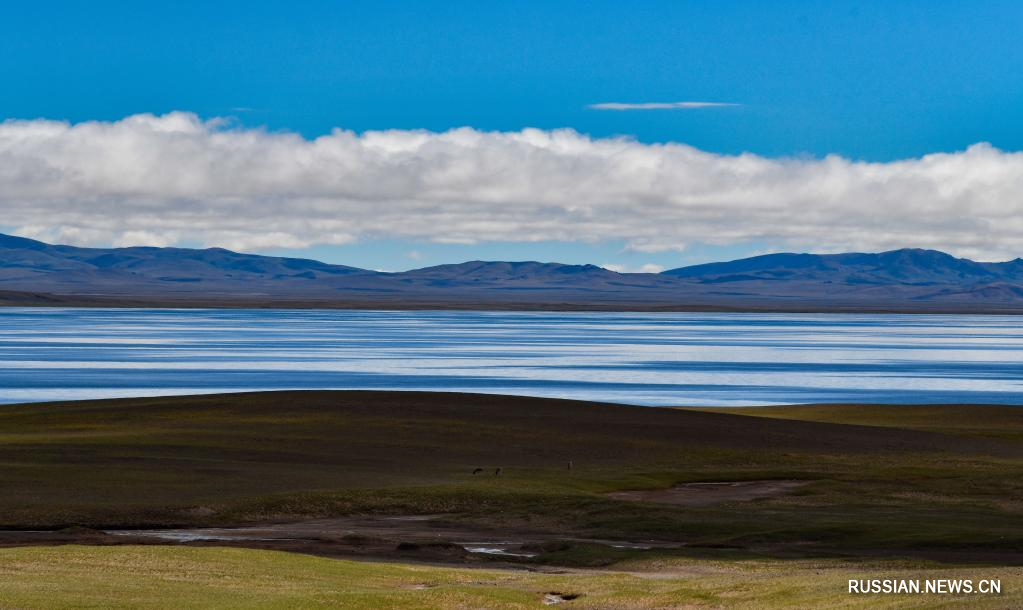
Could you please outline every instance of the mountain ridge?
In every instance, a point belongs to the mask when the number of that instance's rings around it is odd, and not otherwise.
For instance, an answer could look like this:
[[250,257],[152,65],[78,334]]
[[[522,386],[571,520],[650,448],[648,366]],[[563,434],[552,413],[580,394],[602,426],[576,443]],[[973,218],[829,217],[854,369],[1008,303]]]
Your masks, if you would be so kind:
[[[819,278],[822,273],[847,273],[865,281],[918,283],[978,279],[1023,280],[1023,260],[1018,258],[1003,262],[979,262],[953,256],[937,250],[904,248],[877,253],[851,253],[829,254],[787,253],[768,254],[725,262],[708,263],[667,270],[662,273],[679,277],[720,277],[742,273],[763,279],[781,279],[797,270],[804,271],[804,279]],[[909,275],[915,271],[915,277]]]
[[1023,258],[1002,262],[978,262],[933,250],[908,248],[876,253],[857,252],[834,254],[779,253],[670,269],[659,273],[621,273],[597,266],[530,261],[470,261],[395,272],[383,272],[307,259],[246,254],[220,248],[191,249],[140,246],[117,248],[83,248],[0,234],[0,291],[11,296],[4,302],[66,303],[75,299],[108,300],[136,303],[291,306],[295,305],[361,307],[510,307],[515,308],[797,310],[841,311],[848,310],[1023,312]]

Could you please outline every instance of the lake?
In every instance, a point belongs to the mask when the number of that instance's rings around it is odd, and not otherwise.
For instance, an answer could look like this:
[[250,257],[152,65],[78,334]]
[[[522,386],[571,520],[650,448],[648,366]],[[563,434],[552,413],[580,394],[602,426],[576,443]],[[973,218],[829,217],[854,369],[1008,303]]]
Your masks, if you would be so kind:
[[925,315],[489,312],[0,308],[0,402],[12,402],[280,389],[385,389],[487,392],[611,401],[647,405],[744,405],[822,402],[974,402],[1023,403],[1023,319],[1009,316]]

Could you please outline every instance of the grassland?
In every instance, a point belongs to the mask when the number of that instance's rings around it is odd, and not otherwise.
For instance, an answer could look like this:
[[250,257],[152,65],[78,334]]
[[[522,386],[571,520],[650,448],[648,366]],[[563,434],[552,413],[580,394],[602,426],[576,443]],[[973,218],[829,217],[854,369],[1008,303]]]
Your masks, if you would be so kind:
[[[935,432],[960,436],[1000,439],[1023,443],[1023,409],[991,405],[896,405],[827,404],[823,405],[801,405],[747,408],[739,410],[743,415],[789,420],[875,426]],[[700,409],[707,412],[736,413],[736,409]]]
[[[272,551],[176,547],[68,547],[0,548],[0,607],[26,609],[136,608],[149,609],[207,608],[284,609],[320,608],[373,609],[431,609],[440,608],[507,609],[542,608],[545,595],[554,593],[573,598],[556,607],[597,609],[710,608],[772,609],[777,608],[1007,608],[1023,606],[1023,574],[1019,568],[959,568],[894,561],[854,562],[831,560],[798,561],[752,560],[725,562],[683,560],[658,564],[625,564],[620,571],[577,571],[561,574],[539,574],[521,571],[456,569],[432,566],[345,561]],[[847,580],[882,577],[899,579],[1000,579],[1002,595],[846,595]]]
[[[806,406],[713,412],[484,395],[400,392],[282,392],[4,406],[0,413],[0,528],[21,529],[229,526],[361,515],[437,515],[447,528],[474,528],[578,542],[543,546],[535,558],[506,564],[452,557],[377,556],[374,562],[356,562],[265,550],[187,546],[19,546],[25,538],[1,538],[0,569],[0,608],[99,607],[538,607],[543,591],[585,592],[564,607],[928,607],[1009,607],[1021,605],[1023,546],[1023,426],[1018,407],[967,406]],[[1002,578],[1008,597],[848,597],[844,593],[847,578],[910,575],[938,578]],[[788,493],[758,499],[689,506],[619,500],[606,495],[614,491],[668,488],[685,482],[805,481]],[[605,543],[578,543],[582,539],[659,542],[650,549],[621,549]],[[326,542],[303,553],[348,556]],[[113,542],[72,533],[62,542]],[[533,570],[568,570],[563,574],[524,572]]]
[[[464,394],[380,392],[283,392],[19,405],[0,409],[0,527],[29,528],[219,525],[355,514],[448,513],[455,520],[612,538],[654,538],[680,541],[695,547],[826,551],[890,549],[919,554],[943,551],[1023,553],[1023,447],[1012,438],[960,435],[957,422],[948,430],[911,431],[885,422],[904,417],[896,410],[875,410],[868,426],[540,399]],[[809,483],[790,496],[691,509],[613,500],[603,494],[614,490],[668,487],[686,481],[730,481],[795,478]],[[995,436],[1005,436],[1006,418],[989,414]],[[988,407],[985,413],[1012,412],[1013,407]]]

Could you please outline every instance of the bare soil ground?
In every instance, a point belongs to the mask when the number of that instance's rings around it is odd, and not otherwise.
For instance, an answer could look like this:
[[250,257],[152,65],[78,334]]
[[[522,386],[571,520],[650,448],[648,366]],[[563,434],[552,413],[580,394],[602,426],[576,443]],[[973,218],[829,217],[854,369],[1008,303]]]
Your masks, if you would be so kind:
[[727,502],[749,501],[783,495],[808,483],[808,481],[790,480],[761,480],[759,481],[703,482],[681,484],[667,489],[622,491],[607,493],[609,497],[620,500],[656,503],[695,507],[710,506]]
[[537,556],[546,548],[555,543],[599,545],[620,549],[678,549],[685,545],[671,540],[642,540],[630,541],[564,536],[545,531],[469,525],[447,521],[447,515],[364,516],[318,519],[240,527],[98,530],[76,527],[53,531],[37,530],[0,530],[0,547],[72,544],[112,545],[173,544],[196,546],[225,546],[290,551],[322,556],[420,561],[436,564],[449,564],[509,562],[514,563]]

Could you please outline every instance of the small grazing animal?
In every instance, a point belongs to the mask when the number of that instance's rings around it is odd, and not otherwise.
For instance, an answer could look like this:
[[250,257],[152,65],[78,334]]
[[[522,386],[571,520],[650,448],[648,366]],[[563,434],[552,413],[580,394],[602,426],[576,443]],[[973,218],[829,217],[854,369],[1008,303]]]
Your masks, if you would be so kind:
[[481,468],[477,468],[471,473],[474,475],[475,475],[483,471],[483,469]]
[[500,475],[502,472],[502,468],[498,467],[495,471],[495,476]]

